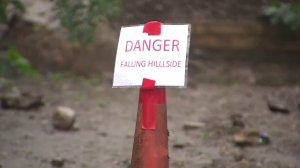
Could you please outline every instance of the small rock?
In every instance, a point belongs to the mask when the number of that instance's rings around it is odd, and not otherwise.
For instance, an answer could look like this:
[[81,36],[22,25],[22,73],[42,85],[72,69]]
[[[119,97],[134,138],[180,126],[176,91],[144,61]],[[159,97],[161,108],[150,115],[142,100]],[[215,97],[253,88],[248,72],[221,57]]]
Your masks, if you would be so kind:
[[245,159],[244,155],[242,154],[236,154],[234,155],[234,159],[236,162],[240,162]]
[[76,115],[74,110],[68,107],[60,106],[59,108],[58,106],[54,113],[52,119],[52,123],[54,128],[61,130],[71,130],[69,129],[73,128],[76,118]]
[[106,132],[99,132],[99,135],[103,137],[105,137],[109,134]]
[[198,129],[205,126],[205,123],[199,122],[185,122],[183,128],[185,130],[193,130]]
[[244,128],[245,126],[244,122],[242,120],[242,115],[238,114],[234,114],[230,116],[230,118],[232,122],[233,127]]
[[269,138],[265,133],[253,130],[246,130],[239,132],[233,135],[233,142],[236,144],[234,145],[245,147],[243,146],[248,146],[259,145],[266,144],[270,143],[270,139]]
[[125,168],[130,168],[131,163],[130,165],[130,159],[125,159],[121,161],[117,161],[116,164]]
[[33,139],[34,136],[30,134],[24,134],[23,137],[25,140]]
[[186,147],[186,144],[182,143],[175,143],[173,146],[173,148],[180,149],[184,149],[182,148]]
[[31,120],[36,118],[36,116],[34,115],[29,115],[28,118],[31,119]]
[[0,103],[2,108],[5,109],[9,109],[28,110],[37,109],[44,105],[43,96],[39,94],[35,94],[30,92],[21,92],[19,89],[15,88],[15,89],[0,98]]
[[63,159],[52,159],[51,161],[51,165],[54,167],[63,167],[65,163],[65,160]]
[[275,113],[278,113],[287,114],[291,111],[290,110],[287,106],[286,103],[283,102],[278,100],[271,99],[269,98],[267,102],[267,103],[269,110],[270,110]]
[[127,133],[126,136],[126,138],[133,138],[134,136],[134,134],[132,133]]

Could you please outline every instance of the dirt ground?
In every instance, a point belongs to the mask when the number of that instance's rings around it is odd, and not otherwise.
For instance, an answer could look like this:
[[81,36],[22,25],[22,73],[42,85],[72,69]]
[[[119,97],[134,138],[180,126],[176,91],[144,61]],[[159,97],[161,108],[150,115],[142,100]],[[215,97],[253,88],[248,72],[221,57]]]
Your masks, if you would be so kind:
[[[236,167],[259,168],[300,168],[300,119],[299,121],[300,111],[296,104],[300,102],[300,86],[261,86],[242,84],[212,84],[199,82],[186,89],[168,89],[167,103],[168,111],[168,128],[170,132],[169,140],[170,168],[197,168],[201,167],[210,168]],[[1,93],[8,91],[12,86],[24,91],[28,91],[44,95],[46,105],[40,109],[28,111],[16,110],[0,110],[0,164],[2,168],[51,168],[51,160],[64,159],[64,167],[81,168],[127,168],[130,164],[137,107],[138,89],[112,89],[110,80],[99,78],[86,79],[77,77],[67,78],[52,77],[51,79],[30,80],[26,79],[6,80],[2,78]],[[240,115],[246,129],[251,129],[267,133],[271,141],[270,144],[245,147],[239,147],[233,144],[232,137],[236,129],[231,118],[234,115]],[[51,121],[54,110],[59,105],[68,106],[76,110],[77,114],[76,126],[79,130],[69,131],[59,131],[53,128]],[[266,101],[268,96],[274,97],[287,104],[291,112],[288,114],[274,113],[269,110]],[[185,122],[200,122],[202,127],[192,130],[183,129]]]

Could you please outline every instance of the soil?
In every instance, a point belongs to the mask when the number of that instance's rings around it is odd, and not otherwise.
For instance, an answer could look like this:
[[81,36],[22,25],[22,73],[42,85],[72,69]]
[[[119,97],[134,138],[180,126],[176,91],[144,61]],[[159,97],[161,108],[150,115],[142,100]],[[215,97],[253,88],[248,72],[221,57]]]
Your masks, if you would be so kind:
[[[219,167],[231,167],[296,168],[300,166],[300,142],[300,112],[297,106],[300,99],[300,86],[260,86],[240,84],[231,85],[198,83],[186,89],[168,89],[167,103],[168,109],[168,126],[170,134],[169,139],[170,167],[176,168]],[[0,114],[0,164],[2,168],[52,167],[51,162],[55,160],[63,159],[64,167],[83,168],[107,167],[114,168],[127,168],[130,164],[137,107],[138,89],[112,89],[110,80],[96,78],[88,79],[76,78],[30,80],[22,79],[6,81],[5,88],[2,84],[2,92],[10,90],[7,88],[15,87],[21,90],[44,95],[46,105],[40,109],[28,111],[1,109]],[[266,133],[271,140],[271,144],[240,147],[233,144],[232,135],[239,129],[233,125],[232,116],[239,115],[247,131],[249,129]],[[79,130],[64,131],[54,130],[51,121],[54,110],[59,105],[69,106],[77,112],[76,126]],[[268,109],[267,100],[269,96],[274,97],[287,104],[290,110],[290,114],[274,113]],[[187,122],[200,122],[202,126],[192,130],[186,130],[183,125]]]

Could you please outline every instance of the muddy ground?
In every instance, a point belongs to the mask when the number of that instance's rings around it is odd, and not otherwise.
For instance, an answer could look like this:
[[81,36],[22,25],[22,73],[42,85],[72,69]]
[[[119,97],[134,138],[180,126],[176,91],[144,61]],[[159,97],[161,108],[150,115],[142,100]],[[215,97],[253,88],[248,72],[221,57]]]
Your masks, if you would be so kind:
[[[47,168],[53,167],[51,161],[63,159],[64,163],[63,167],[82,168],[127,168],[130,164],[137,107],[138,89],[112,89],[110,80],[103,78],[92,78],[52,76],[51,79],[37,79],[33,80],[23,79],[7,80],[2,79],[1,91],[2,95],[12,87],[18,88],[20,90],[43,94],[46,105],[40,109],[27,111],[21,110],[10,110],[0,109],[0,165],[4,168]],[[300,86],[262,86],[236,83],[228,84],[216,84],[199,82],[186,89],[167,89],[168,125],[170,133],[169,139],[170,167],[175,168],[197,168],[201,167],[210,168],[236,167],[259,168],[300,168],[300,119],[299,121],[300,111],[296,104],[300,102]],[[239,129],[234,126],[232,117],[238,115],[245,126],[246,130],[250,129],[267,133],[271,141],[270,144],[239,147],[233,144],[232,135]],[[55,108],[60,105],[68,106],[77,111],[76,131],[58,131],[52,127],[51,119]],[[270,96],[287,105],[290,113],[286,114],[271,112],[267,105],[267,100]],[[201,127],[191,130],[183,129],[185,122],[200,122]]]

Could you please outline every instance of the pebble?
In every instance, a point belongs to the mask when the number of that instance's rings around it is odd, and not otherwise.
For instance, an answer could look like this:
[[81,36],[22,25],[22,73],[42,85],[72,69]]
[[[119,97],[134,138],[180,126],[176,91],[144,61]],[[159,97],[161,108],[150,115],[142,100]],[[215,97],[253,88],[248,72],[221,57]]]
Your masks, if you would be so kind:
[[99,132],[99,135],[103,137],[105,137],[109,134],[106,132]]
[[230,116],[231,122],[232,120],[232,125],[233,127],[244,128],[245,126],[245,125],[242,119],[242,115],[238,114],[233,114]]
[[285,102],[279,100],[271,99],[269,98],[267,102],[267,103],[269,110],[275,113],[278,113],[287,114],[291,111],[290,110]]
[[12,88],[14,89],[10,92],[0,97],[0,102],[1,108],[6,109],[28,110],[30,110],[37,109],[43,106],[44,106],[45,103],[43,99],[43,95],[36,93],[21,91],[17,88]]
[[183,128],[185,130],[193,130],[201,128],[205,126],[205,123],[199,122],[195,122],[187,121],[189,122],[185,122]]
[[242,154],[236,154],[234,155],[234,159],[236,162],[240,162],[245,159],[245,156]]
[[186,147],[186,144],[182,143],[175,143],[174,145],[173,143],[173,148],[180,149],[184,149],[182,148]]
[[63,159],[52,159],[51,161],[51,165],[54,167],[63,167],[65,162],[65,160]]
[[69,129],[73,128],[76,118],[76,114],[74,110],[68,107],[60,106],[54,111],[54,113],[52,119],[52,123],[54,128],[61,130],[71,130]]
[[266,135],[268,134],[259,131],[251,130],[243,130],[243,131],[235,133],[233,136],[233,141],[235,144],[235,145],[243,147],[244,146],[261,145],[265,145],[270,143],[270,138]]
[[134,133],[127,133],[126,136],[126,138],[134,138]]

